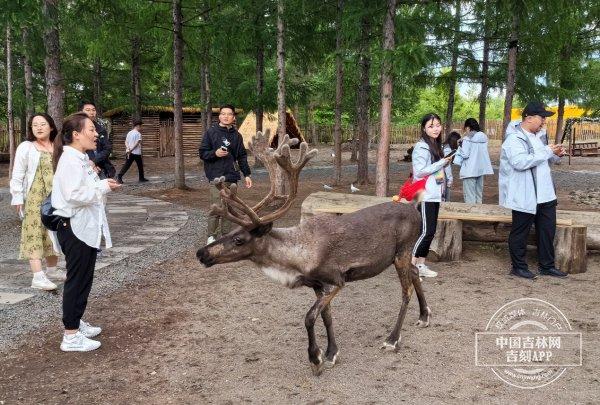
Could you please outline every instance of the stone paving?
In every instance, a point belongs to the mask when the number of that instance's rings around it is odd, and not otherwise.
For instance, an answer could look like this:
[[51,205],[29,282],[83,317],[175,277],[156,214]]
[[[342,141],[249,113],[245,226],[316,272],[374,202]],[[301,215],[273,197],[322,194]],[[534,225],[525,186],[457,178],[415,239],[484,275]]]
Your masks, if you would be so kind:
[[[96,270],[101,272],[103,268],[121,261],[161,242],[176,234],[188,220],[188,214],[184,211],[176,209],[171,203],[149,198],[129,195],[121,193],[109,194],[107,207],[109,223],[113,244],[113,248],[101,252],[97,261]],[[27,300],[33,299],[48,292],[35,290],[30,288],[32,275],[27,261],[17,260],[18,254],[18,240],[0,257],[0,309]],[[64,258],[59,259],[59,267],[65,268]],[[57,282],[59,286],[63,283]]]

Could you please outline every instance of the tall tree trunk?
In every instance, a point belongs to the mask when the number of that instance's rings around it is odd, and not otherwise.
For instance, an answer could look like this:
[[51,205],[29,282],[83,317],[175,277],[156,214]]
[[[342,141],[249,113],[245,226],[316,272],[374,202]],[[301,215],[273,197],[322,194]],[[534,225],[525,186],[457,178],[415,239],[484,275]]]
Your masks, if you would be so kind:
[[445,134],[447,134],[451,131],[453,124],[453,114],[455,99],[457,80],[457,70],[460,35],[460,14],[461,16],[460,0],[456,0],[455,7],[454,26],[454,30],[452,48],[451,70],[449,80],[449,90],[445,121]]
[[54,120],[59,133],[61,132],[64,113],[64,95],[63,79],[60,67],[60,48],[58,24],[58,4],[59,0],[43,0],[44,31],[45,59],[45,78],[47,89],[47,112]]
[[93,77],[93,100],[96,106],[98,116],[102,116],[103,112],[102,87],[102,68],[100,58],[96,57],[94,60],[93,69],[94,74]]
[[350,140],[350,144],[351,152],[350,161],[353,162],[357,162],[358,160],[358,117],[355,117],[353,125],[353,129],[352,136]]
[[132,77],[131,84],[131,91],[133,111],[132,117],[133,121],[141,119],[141,93],[140,54],[140,38],[138,35],[134,35],[131,40],[131,73]]
[[371,24],[368,16],[363,16],[361,24],[361,40],[359,52],[359,69],[360,75],[357,99],[357,114],[358,146],[358,156],[357,179],[358,184],[369,184],[368,169],[369,124],[370,86],[369,73],[371,61],[368,48],[369,48]]
[[503,135],[503,139],[504,139],[507,127],[511,119],[511,112],[515,90],[516,78],[516,72],[518,48],[520,17],[518,6],[515,6],[512,19],[511,30],[508,47],[508,62],[507,71],[506,90],[503,117],[503,123],[502,127]]
[[9,166],[9,178],[12,174],[12,170],[14,163],[16,144],[14,122],[13,99],[13,89],[12,66],[12,50],[11,29],[10,24],[7,24],[5,33],[6,47],[6,68],[7,90],[7,122],[9,142],[9,157],[10,161]]
[[384,54],[382,63],[381,82],[380,132],[380,137],[378,147],[376,174],[376,188],[375,192],[377,196],[387,196],[389,189],[389,160],[391,133],[391,118],[393,87],[392,64],[392,57],[391,53],[395,45],[395,28],[396,0],[388,0],[387,9],[383,29],[383,50]]
[[205,130],[211,127],[212,123],[211,91],[210,82],[210,66],[207,60],[200,65],[201,102],[202,110],[201,117],[202,125]]
[[[564,120],[565,98],[562,92],[559,96],[558,100],[557,119],[557,124],[555,136],[555,143],[560,143],[562,138]],[[547,137],[550,139],[550,136]]]
[[[278,105],[278,124],[277,128],[278,142],[280,145],[286,133],[286,110],[285,87],[285,71],[284,22],[284,0],[278,0],[277,5],[277,53],[278,89],[277,97]],[[278,167],[275,178],[275,188],[277,194],[285,194],[285,188],[282,170]]]
[[336,90],[334,116],[334,181],[334,185],[340,184],[341,178],[342,148],[341,149],[342,137],[342,130],[341,126],[342,122],[343,83],[343,75],[342,42],[342,30],[344,3],[344,0],[338,0],[336,26]]
[[483,50],[483,55],[481,79],[481,90],[479,96],[479,124],[482,131],[485,131],[486,117],[487,101],[489,81],[489,67],[490,45],[490,6],[489,1],[486,0],[484,4],[484,27]]
[[[33,73],[30,55],[29,40],[29,34],[27,29],[23,27],[22,31],[23,53],[24,82],[25,86],[25,122],[28,123],[34,112],[33,87]],[[24,138],[23,134],[26,130],[26,126],[21,127],[22,138]]]
[[175,157],[175,187],[181,189],[186,189],[185,180],[185,172],[183,152],[182,123],[183,119],[182,104],[183,66],[183,47],[182,24],[182,15],[181,0],[173,0],[173,47],[174,51],[173,72],[174,98],[174,135]]
[[[264,62],[264,42],[259,37],[257,32],[257,37],[259,42],[256,48],[256,101],[255,112],[256,124],[255,131],[257,132],[263,132],[263,119],[264,113],[263,104],[264,82],[264,75],[265,71]],[[255,157],[254,164],[254,168],[259,168],[264,166],[261,160]],[[258,27],[262,19],[262,15],[258,14],[256,22]]]

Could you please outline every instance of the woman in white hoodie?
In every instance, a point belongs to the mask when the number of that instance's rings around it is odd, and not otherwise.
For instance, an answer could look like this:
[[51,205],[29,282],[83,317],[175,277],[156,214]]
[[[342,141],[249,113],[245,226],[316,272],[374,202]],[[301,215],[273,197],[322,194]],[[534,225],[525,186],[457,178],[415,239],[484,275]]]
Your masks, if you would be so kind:
[[425,115],[421,121],[421,138],[414,147],[412,155],[412,165],[413,183],[426,178],[425,187],[419,207],[422,218],[422,227],[421,234],[413,249],[412,263],[418,268],[420,277],[437,277],[437,272],[429,269],[425,262],[431,243],[435,235],[440,204],[446,184],[446,178],[444,167],[448,165],[453,158],[443,156],[441,137],[442,128],[440,116],[432,113]]
[[465,135],[457,152],[457,156],[454,161],[455,164],[460,164],[460,177],[462,181],[464,198],[465,203],[478,204],[482,204],[483,198],[483,180],[484,176],[493,174],[493,170],[490,159],[488,148],[488,139],[485,133],[481,132],[478,122],[473,118],[468,118],[465,122],[464,127]]
[[[46,290],[55,290],[57,286],[48,277],[64,281],[66,277],[65,271],[56,269],[58,248],[55,235],[43,226],[40,215],[40,208],[43,201],[51,192],[53,179],[52,158],[54,140],[57,134],[57,130],[53,119],[45,113],[39,113],[33,115],[28,124],[26,140],[19,145],[16,151],[14,165],[10,182],[10,190],[12,197],[11,205],[15,206],[17,213],[22,219],[22,226],[19,259],[28,260],[33,274],[31,288]],[[44,272],[42,266],[42,259],[46,259],[46,271]]]

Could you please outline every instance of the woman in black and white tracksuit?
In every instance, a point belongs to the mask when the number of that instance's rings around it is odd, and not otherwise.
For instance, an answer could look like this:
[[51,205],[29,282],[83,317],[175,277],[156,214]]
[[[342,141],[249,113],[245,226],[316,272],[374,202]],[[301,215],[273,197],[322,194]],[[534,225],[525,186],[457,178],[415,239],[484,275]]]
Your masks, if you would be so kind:
[[94,124],[85,113],[76,113],[66,118],[62,127],[62,132],[55,142],[54,160],[56,168],[52,189],[52,205],[55,209],[55,215],[62,217],[58,227],[57,235],[60,246],[65,256],[67,272],[63,295],[63,321],[65,332],[60,347],[64,351],[88,351],[97,349],[100,345],[99,341],[90,339],[101,333],[101,328],[92,326],[81,319],[85,311],[92,284],[97,252],[103,236],[107,248],[112,246],[105,209],[106,194],[120,187],[116,180],[110,179],[100,180],[85,151],[95,150],[97,134]]
[[432,113],[425,115],[421,121],[421,138],[414,147],[412,157],[413,183],[427,177],[425,188],[419,208],[422,216],[422,228],[421,233],[413,249],[412,263],[418,268],[420,277],[436,277],[437,273],[428,268],[425,262],[430,246],[435,234],[440,203],[443,195],[446,181],[444,167],[450,163],[452,157],[444,158],[441,139],[442,128],[440,116]]

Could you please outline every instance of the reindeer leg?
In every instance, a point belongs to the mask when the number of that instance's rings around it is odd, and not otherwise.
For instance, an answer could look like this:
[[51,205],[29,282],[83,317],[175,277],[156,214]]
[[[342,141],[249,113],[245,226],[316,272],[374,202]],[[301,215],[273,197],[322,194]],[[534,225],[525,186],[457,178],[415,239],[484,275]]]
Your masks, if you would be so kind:
[[411,269],[409,271],[410,275],[418,300],[419,304],[420,312],[419,320],[416,322],[416,326],[421,327],[425,327],[429,326],[431,311],[427,305],[419,275],[418,276],[418,271],[414,265],[411,265]]
[[317,376],[321,374],[324,364],[321,350],[318,346],[314,329],[314,325],[317,318],[324,308],[328,306],[330,302],[340,289],[342,287],[335,287],[330,290],[324,291],[322,296],[318,297],[315,303],[307,313],[305,319],[305,324],[307,331],[309,344],[308,349],[308,355],[313,375]]
[[[327,349],[325,355],[325,364],[324,364],[326,368],[332,368],[336,363],[337,358],[339,351],[335,339],[332,322],[331,312],[331,308],[330,304],[326,305],[321,312],[321,316],[326,329],[327,334],[328,344]],[[323,289],[315,287],[314,289],[316,294],[318,298],[323,296]]]
[[410,274],[411,263],[410,262],[412,253],[408,252],[395,257],[394,264],[401,283],[402,291],[402,305],[395,326],[393,330],[382,346],[382,349],[389,350],[397,350],[401,339],[400,333],[413,290],[413,285]]

